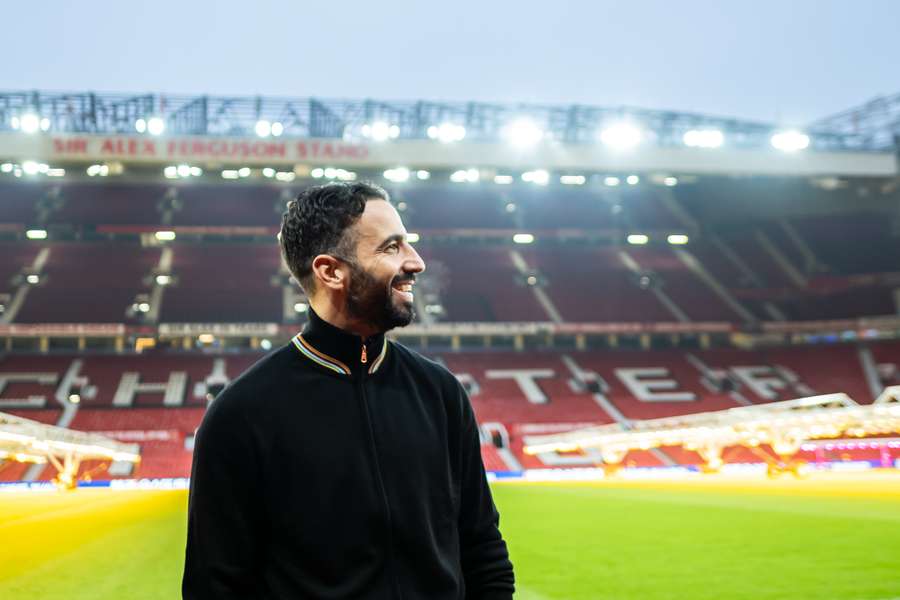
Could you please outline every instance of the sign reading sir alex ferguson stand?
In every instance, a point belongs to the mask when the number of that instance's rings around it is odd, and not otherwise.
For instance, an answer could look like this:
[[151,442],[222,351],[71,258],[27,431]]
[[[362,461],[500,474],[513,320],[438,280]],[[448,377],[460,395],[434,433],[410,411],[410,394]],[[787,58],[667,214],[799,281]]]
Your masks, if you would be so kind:
[[778,156],[775,161],[771,152],[764,150],[721,149],[713,153],[697,148],[645,146],[636,152],[620,152],[595,144],[544,143],[528,149],[516,148],[507,143],[467,141],[451,144],[441,144],[428,139],[398,140],[382,143],[333,139],[229,137],[207,136],[83,135],[26,134],[12,132],[0,134],[0,160],[24,161],[39,160],[55,166],[71,163],[99,163],[115,161],[131,164],[175,165],[179,164],[266,167],[301,165],[383,168],[401,165],[425,169],[507,168],[524,170],[538,167],[550,170],[622,173],[747,174],[765,175],[895,176],[897,172],[896,158],[891,152],[812,152]]
[[369,155],[369,148],[364,145],[332,140],[305,139],[301,140],[258,140],[239,138],[198,137],[152,138],[128,136],[67,136],[50,138],[52,156],[58,159],[87,159],[159,162],[216,162],[249,164],[262,163],[266,164],[293,163],[311,161],[331,161],[335,163],[353,163],[364,162]]

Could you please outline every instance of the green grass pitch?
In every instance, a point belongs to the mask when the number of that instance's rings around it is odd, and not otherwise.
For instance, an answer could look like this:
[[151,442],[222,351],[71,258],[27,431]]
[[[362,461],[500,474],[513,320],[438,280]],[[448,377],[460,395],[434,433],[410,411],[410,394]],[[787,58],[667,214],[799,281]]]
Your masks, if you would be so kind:
[[[686,482],[667,481],[494,485],[495,498],[501,512],[501,528],[509,544],[521,600],[638,599],[837,599],[900,600],[900,474],[892,473],[869,479],[849,477],[831,481],[723,482],[712,478]],[[179,598],[185,529],[186,493],[182,491],[124,492],[81,490],[74,493],[0,493],[0,599],[99,600],[109,599],[158,600]]]

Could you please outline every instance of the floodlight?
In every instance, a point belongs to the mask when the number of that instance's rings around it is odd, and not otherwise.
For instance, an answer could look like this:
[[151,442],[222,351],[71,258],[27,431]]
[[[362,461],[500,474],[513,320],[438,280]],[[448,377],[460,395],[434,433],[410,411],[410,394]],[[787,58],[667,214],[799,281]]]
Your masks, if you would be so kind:
[[239,175],[237,170],[224,170],[220,173],[223,179],[238,179]]
[[152,135],[156,136],[160,135],[164,132],[166,127],[165,122],[162,118],[158,117],[152,117],[147,122],[147,131]]
[[46,230],[40,229],[31,229],[26,231],[26,238],[34,240],[42,240],[47,238],[48,234]]
[[649,239],[648,235],[642,234],[629,234],[626,239],[629,244],[636,245],[643,245],[648,243]]
[[438,140],[443,143],[449,143],[463,140],[466,134],[466,130],[464,126],[444,122],[438,126],[430,126],[427,130],[427,134],[429,138]]
[[525,172],[521,175],[522,181],[533,183],[537,185],[547,185],[549,182],[549,173],[545,170],[539,169]]
[[724,143],[724,136],[721,131],[712,129],[705,129],[703,130],[688,130],[683,136],[683,140],[684,144],[690,147],[707,148],[718,148]]
[[142,133],[146,132],[147,128],[147,124],[146,120],[141,118],[136,120],[134,125],[135,129],[138,133]]
[[636,175],[629,175],[626,179],[627,184],[630,185],[635,185],[639,183],[640,181],[640,177]]
[[809,136],[797,131],[792,130],[777,133],[772,136],[770,141],[772,146],[777,149],[786,152],[792,152],[805,149],[809,146],[810,140]]
[[275,169],[267,167],[262,170],[263,177],[270,178],[274,177],[275,173],[276,173]]
[[22,163],[22,168],[23,172],[27,175],[35,175],[41,172],[42,168],[41,164],[34,161],[26,161]]
[[532,147],[542,140],[544,136],[544,132],[533,120],[526,118],[521,118],[515,120],[505,127],[503,131],[503,135],[514,147],[525,148]]
[[416,170],[416,175],[417,179],[422,180],[429,180],[431,175],[429,171],[425,170],[418,170],[417,172]]
[[642,136],[640,129],[633,125],[628,123],[617,123],[603,129],[599,134],[599,138],[602,143],[607,146],[616,149],[627,149],[632,148],[640,143]]
[[179,177],[185,178],[191,176],[191,167],[188,165],[181,164],[183,165],[178,165],[176,171]]
[[311,177],[316,178],[316,179],[321,178],[324,174],[324,169],[320,168],[314,168],[310,173]]
[[238,170],[238,175],[243,178],[250,176],[252,170],[248,167],[243,167]]
[[450,175],[450,180],[459,183],[474,183],[479,181],[480,176],[479,169],[471,168],[464,170],[457,170]]
[[604,178],[604,183],[606,186],[613,187],[620,185],[620,178],[613,176],[608,176]]
[[164,274],[158,274],[155,279],[157,285],[163,286],[168,285],[171,281],[171,276]]
[[495,184],[505,185],[512,184],[514,180],[514,177],[510,175],[495,175],[494,180]]
[[362,127],[362,133],[364,137],[370,138],[377,142],[381,142],[398,137],[400,132],[399,127],[383,121],[376,121],[371,124],[367,124]]
[[37,115],[33,113],[26,113],[19,118],[19,127],[21,131],[28,134],[32,134],[36,132],[40,129],[41,121]]
[[679,245],[683,245],[688,243],[689,239],[688,235],[682,234],[670,234],[667,238],[668,244]]
[[383,176],[390,181],[397,183],[408,181],[410,174],[409,168],[399,167],[384,171]]
[[672,176],[668,176],[663,179],[663,181],[664,185],[668,187],[673,187],[677,185],[678,184],[678,180],[676,177]]
[[275,137],[280,137],[284,131],[284,127],[282,123],[278,122],[273,122],[271,125],[271,135]]
[[272,133],[272,125],[269,121],[265,120],[258,120],[255,125],[255,132],[257,136],[262,138],[267,137]]
[[15,166],[11,163],[3,163],[0,167],[0,172],[7,173],[9,173],[13,171],[14,167]]
[[560,178],[560,183],[567,185],[583,185],[586,181],[586,177],[582,175],[562,175]]
[[173,241],[176,237],[176,232],[168,230],[159,231],[155,232],[155,238],[159,241]]
[[27,283],[34,285],[35,284],[39,283],[40,279],[39,275],[35,274],[30,274],[26,276],[26,279]]
[[513,235],[513,239],[514,243],[519,244],[529,244],[533,242],[535,238],[532,234],[526,233],[518,233]]

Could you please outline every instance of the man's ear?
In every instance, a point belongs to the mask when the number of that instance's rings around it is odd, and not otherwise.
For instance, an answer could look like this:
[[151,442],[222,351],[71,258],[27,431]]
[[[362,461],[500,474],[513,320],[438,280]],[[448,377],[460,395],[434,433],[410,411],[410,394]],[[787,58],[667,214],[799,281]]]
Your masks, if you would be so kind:
[[344,289],[349,273],[346,263],[326,254],[320,254],[315,257],[312,262],[312,269],[316,282],[316,286],[329,288],[336,291]]

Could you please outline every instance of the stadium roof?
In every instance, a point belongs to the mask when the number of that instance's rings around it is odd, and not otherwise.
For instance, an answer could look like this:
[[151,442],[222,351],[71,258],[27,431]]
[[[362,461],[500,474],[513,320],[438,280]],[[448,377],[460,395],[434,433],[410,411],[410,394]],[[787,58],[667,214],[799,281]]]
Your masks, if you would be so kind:
[[[769,148],[774,135],[782,131],[776,124],[700,114],[630,107],[602,107],[578,105],[504,104],[473,102],[391,101],[370,99],[344,100],[313,98],[274,98],[259,96],[203,96],[76,92],[0,91],[0,132],[32,127],[56,133],[113,134],[165,132],[172,135],[290,137],[333,139],[390,139],[455,141],[464,137],[468,141],[495,142],[514,137],[526,142],[535,138],[568,144],[627,143],[634,131],[622,130],[623,126],[636,129],[648,144],[664,147],[726,143],[730,148]],[[829,151],[884,151],[896,148],[900,94],[809,125],[806,132],[810,149]]]

